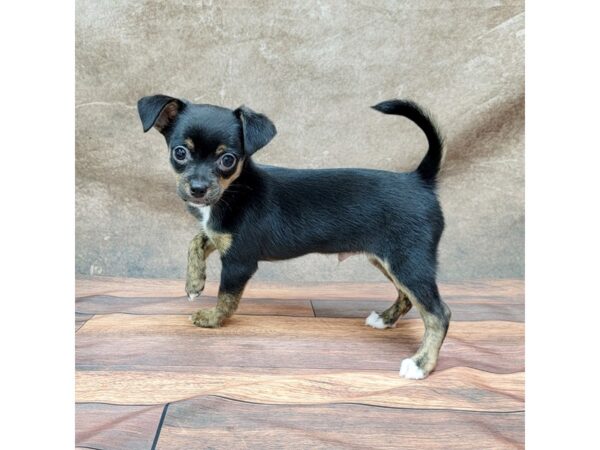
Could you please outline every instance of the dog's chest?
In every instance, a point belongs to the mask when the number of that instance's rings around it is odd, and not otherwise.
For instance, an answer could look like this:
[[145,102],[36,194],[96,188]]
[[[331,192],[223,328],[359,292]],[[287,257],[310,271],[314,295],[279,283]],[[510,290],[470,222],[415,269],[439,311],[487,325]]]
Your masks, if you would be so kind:
[[210,227],[211,207],[209,206],[206,206],[199,208],[202,214],[202,218],[201,223],[205,233],[209,239],[215,247],[221,254],[225,254],[231,246],[232,242],[232,235],[228,233],[219,232]]

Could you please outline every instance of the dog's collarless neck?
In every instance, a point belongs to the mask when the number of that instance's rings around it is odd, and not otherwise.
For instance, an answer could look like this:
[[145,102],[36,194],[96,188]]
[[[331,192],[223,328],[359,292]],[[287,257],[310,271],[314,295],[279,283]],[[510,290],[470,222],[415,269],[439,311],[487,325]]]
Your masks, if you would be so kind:
[[220,200],[210,208],[210,222],[209,227],[219,229],[224,228],[229,229],[242,216],[244,212],[256,198],[260,195],[261,187],[261,171],[254,163],[251,158],[247,158],[244,162],[244,167],[239,176],[227,189],[223,194]]

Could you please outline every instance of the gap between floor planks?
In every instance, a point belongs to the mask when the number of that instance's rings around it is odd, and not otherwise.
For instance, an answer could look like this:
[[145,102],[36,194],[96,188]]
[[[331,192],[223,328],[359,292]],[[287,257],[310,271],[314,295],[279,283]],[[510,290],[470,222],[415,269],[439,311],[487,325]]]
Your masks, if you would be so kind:
[[[245,298],[307,299],[359,299],[394,300],[396,292],[392,284],[388,282],[351,283],[345,282],[294,284],[280,284],[251,281],[243,294]],[[94,295],[110,295],[122,297],[179,297],[183,295],[185,282],[181,280],[145,279],[110,277],[91,277],[77,276],[76,281],[76,297],[84,297]],[[439,283],[441,297],[457,295],[471,297],[501,297],[503,302],[523,303],[524,289],[524,280],[512,279],[504,280],[485,280],[456,283]],[[218,289],[218,283],[208,281],[203,295],[216,296]]]
[[[242,412],[243,408],[232,407],[235,412],[239,408],[241,416],[237,418],[237,414],[231,414],[232,408],[231,403],[224,403],[229,419],[238,425],[243,418],[247,416],[246,421],[256,415],[254,408],[270,408],[268,411],[278,417],[282,416],[284,410],[273,410],[272,408],[287,408],[288,415],[294,411],[293,415],[303,414],[302,412],[315,410],[314,417],[319,417],[335,415],[336,408],[344,412],[344,417],[348,417],[348,411],[357,408],[363,407],[368,408],[376,408],[387,407],[399,412],[394,413],[394,424],[399,413],[403,415],[419,413],[418,408],[410,407],[405,410],[400,407],[395,406],[375,405],[360,403],[335,403],[333,397],[328,400],[328,404],[319,405],[302,404],[304,405],[282,403],[276,404],[265,404],[259,402],[269,401],[269,397],[263,398],[266,394],[278,388],[286,392],[297,388],[297,386],[303,387],[313,394],[319,390],[320,386],[327,386],[329,391],[332,385],[343,383],[343,378],[347,375],[342,372],[333,373],[329,372],[325,375],[325,379],[321,378],[321,374],[305,374],[301,376],[279,375],[273,376],[272,372],[277,372],[278,369],[261,368],[256,370],[263,370],[270,373],[265,378],[265,373],[262,374],[262,378],[255,373],[247,373],[240,375],[240,370],[236,369],[230,374],[226,374],[226,368],[219,368],[220,372],[219,376],[223,376],[226,378],[219,380],[218,376],[211,381],[220,386],[226,385],[222,392],[217,390],[218,395],[208,394],[199,394],[192,392],[187,392],[192,396],[189,398],[184,398],[174,403],[174,408],[171,414],[167,415],[164,426],[159,425],[156,433],[153,437],[160,442],[159,448],[179,448],[180,445],[189,445],[189,440],[193,433],[195,437],[193,440],[205,438],[201,441],[205,444],[212,443],[221,445],[228,443],[227,439],[232,435],[215,434],[216,430],[209,425],[203,426],[194,425],[196,428],[189,429],[184,436],[180,432],[181,418],[182,410],[189,420],[194,420],[194,414],[190,414],[189,405],[194,405],[191,411],[198,411],[198,406],[210,404],[212,408],[220,402],[237,402],[247,403],[249,409],[245,412]],[[457,415],[466,413],[462,410],[445,410],[440,408],[440,404],[435,405],[435,401],[441,402],[439,394],[444,388],[448,388],[447,394],[451,395],[447,400],[452,404],[457,405],[454,401],[452,394],[453,390],[460,393],[460,398],[464,400],[470,400],[472,403],[461,405],[469,408],[473,408],[477,407],[477,400],[485,402],[486,395],[489,403],[497,406],[499,405],[505,408],[503,412],[487,411],[482,413],[474,409],[469,410],[473,416],[461,416],[462,417],[457,424],[459,426],[467,424],[470,433],[476,433],[478,445],[485,442],[493,446],[507,445],[522,446],[522,425],[523,419],[522,414],[519,409],[510,411],[509,407],[515,405],[522,405],[523,401],[522,397],[523,373],[511,373],[504,375],[499,375],[499,377],[509,381],[515,385],[511,388],[505,385],[501,386],[495,381],[489,382],[489,374],[494,381],[498,376],[498,374],[491,373],[487,374],[479,370],[467,369],[463,367],[457,367],[452,369],[435,371],[430,378],[421,382],[412,382],[421,384],[421,388],[428,389],[433,396],[434,403],[427,403],[428,399],[420,399],[432,409],[423,409],[420,415],[412,421],[413,426],[409,432],[403,429],[394,429],[392,423],[386,429],[386,436],[393,440],[389,442],[391,448],[395,445],[396,439],[401,439],[403,443],[410,442],[418,442],[422,433],[425,437],[431,429],[431,425],[435,427],[436,420],[432,423],[431,418],[436,414],[447,414],[439,417],[439,423],[447,425],[451,421],[456,420]],[[286,443],[293,442],[305,442],[306,435],[303,433],[297,437],[293,428],[289,429],[290,424],[282,429],[265,428],[261,428],[259,434],[257,434],[258,428],[253,425],[251,434],[247,434],[245,430],[240,431],[241,438],[252,442],[258,436],[263,434],[273,437],[275,444],[279,438],[285,438]],[[197,372],[199,368],[195,367],[190,379],[185,379],[191,375],[186,373],[183,367],[178,367],[178,372],[158,372],[159,375],[153,381],[163,387],[159,391],[169,388],[168,384],[173,383],[170,387],[175,389],[175,392],[180,392],[181,387],[177,387],[177,382],[182,382],[186,385],[194,385],[194,376],[200,376]],[[309,418],[314,416],[309,414],[308,419],[308,427],[312,429],[311,434],[313,437],[315,446],[323,445],[323,442],[334,442],[330,439],[341,443],[346,432],[338,434],[318,429],[318,423]],[[493,294],[501,294],[500,299],[505,303],[509,303],[513,302],[517,304],[522,303],[522,298],[518,286],[516,290],[501,284],[493,284],[492,288],[496,290]],[[355,400],[363,400],[367,397],[367,401],[377,402],[380,394],[377,390],[371,391],[364,385],[364,381],[355,380],[350,382],[350,387],[355,388],[358,386],[359,393],[352,391],[352,398]],[[244,397],[248,392],[236,385],[231,386],[226,384],[236,373],[240,376],[246,377],[250,377],[255,380],[258,388],[254,392],[250,392],[249,399]],[[318,298],[330,298],[320,305],[334,310],[339,306],[347,306],[349,303],[356,302],[357,296],[355,300],[349,299],[343,299],[344,304],[336,305],[340,297],[340,290],[334,291],[319,296]],[[98,375],[99,377],[108,375],[106,381],[106,385],[116,386],[120,383],[114,384],[115,379],[110,380],[112,375],[111,371],[104,371],[92,372],[79,370],[77,373],[82,376]],[[384,388],[384,391],[391,389],[394,398],[400,400],[405,397],[414,398],[410,393],[403,395],[401,391],[409,388],[415,391],[415,386],[407,386],[402,387],[394,386]],[[134,385],[128,386],[126,382],[121,386],[126,388],[130,392],[135,393],[135,386],[139,379],[135,382],[135,377],[154,376],[158,373],[149,371],[144,373],[134,372]],[[459,385],[453,384],[444,378],[458,373],[458,382],[465,382],[471,389],[468,393]],[[471,286],[468,288],[470,296],[468,303],[472,300],[476,300],[477,294],[473,295],[473,290],[477,291],[479,289],[485,290],[490,285],[482,286]],[[344,398],[344,386],[337,386],[337,392],[331,395],[336,398]],[[397,373],[382,372],[378,374],[385,378],[393,375],[393,382],[398,380]],[[496,299],[491,296],[479,296],[484,298],[482,303],[486,302],[496,303]],[[78,320],[84,324],[89,322],[91,316],[84,317],[81,314]],[[442,386],[438,387],[435,385],[425,386],[424,383],[431,382],[443,381]],[[452,441],[452,436],[456,436],[456,428],[452,427],[454,433],[446,437],[445,444]],[[424,428],[421,432],[413,427],[420,427],[419,417],[425,420],[422,425]],[[376,415],[377,420],[375,423],[381,423],[382,412],[378,411]],[[232,395],[241,397],[236,399],[230,399],[227,397],[219,397],[219,395]],[[102,315],[93,318],[92,325],[92,329],[96,324],[96,319],[103,319]],[[499,389],[501,393],[499,402],[496,395],[493,388]],[[125,378],[128,374],[124,371],[118,371],[117,375]],[[365,375],[367,380],[373,378],[373,372],[369,372]],[[379,296],[369,298],[370,301],[389,297]],[[352,371],[351,376],[361,377],[361,374],[356,371]],[[426,448],[431,442],[426,440],[420,443]],[[361,425],[365,425],[364,411],[361,415]],[[226,333],[229,339],[235,337],[235,333]],[[263,299],[265,304],[261,305],[263,307],[269,307],[266,303],[272,300]],[[109,433],[109,438],[114,444],[114,434]],[[356,441],[346,441],[345,445],[356,444]],[[314,311],[315,302],[309,302],[310,307]],[[293,372],[302,372],[302,369],[296,368]],[[306,401],[307,397],[301,394],[300,398]],[[461,437],[456,443],[459,444],[464,442]],[[371,304],[363,302],[362,308]],[[262,313],[274,312],[263,309]],[[303,317],[308,318],[314,315],[313,313]],[[439,432],[444,433],[444,427],[442,426]],[[79,331],[86,330],[85,324]],[[369,330],[372,332],[381,332],[378,330]],[[279,437],[279,433],[285,430],[285,432]],[[373,443],[367,436],[367,442]],[[470,422],[469,417],[473,418],[474,422]],[[205,419],[202,419],[199,424],[204,423]],[[271,306],[277,306],[275,301]],[[280,312],[275,307],[275,313]],[[338,329],[334,334],[340,334]],[[520,336],[522,332],[518,331],[517,334]],[[289,318],[283,318],[284,321],[289,319],[294,320]],[[144,368],[152,370],[150,366]],[[460,373],[466,369],[467,373]],[[233,445],[236,441],[229,441]],[[384,449],[383,442],[379,442]],[[133,333],[137,332],[134,326]],[[481,392],[476,392],[477,389],[481,389]],[[208,378],[203,378],[203,383]],[[252,403],[255,399],[258,403]],[[305,408],[299,411],[299,407]],[[515,419],[507,419],[512,416]],[[403,437],[403,433],[409,433]],[[408,329],[414,328],[409,325]],[[277,314],[274,315],[278,321]],[[474,320],[481,322],[478,318]],[[317,382],[316,386],[311,384]],[[377,380],[381,383],[384,380]],[[83,441],[78,444],[85,444]],[[104,335],[101,331],[99,335]],[[289,337],[294,338],[294,334]],[[472,374],[467,372],[472,370]],[[398,394],[394,390],[399,390]],[[257,440],[255,443],[262,442]],[[161,383],[167,383],[162,386]],[[383,395],[385,402],[386,397]],[[355,310],[352,314],[356,314]],[[291,316],[295,317],[295,313]],[[109,333],[107,336],[113,335]],[[334,288],[339,289],[339,286]],[[256,320],[261,320],[260,317]],[[503,297],[505,294],[507,298]]]

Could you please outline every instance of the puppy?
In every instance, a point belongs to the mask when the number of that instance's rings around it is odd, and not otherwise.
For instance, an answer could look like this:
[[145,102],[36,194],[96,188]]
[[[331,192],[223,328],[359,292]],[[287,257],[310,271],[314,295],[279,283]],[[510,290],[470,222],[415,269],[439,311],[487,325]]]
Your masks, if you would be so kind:
[[365,324],[381,329],[391,327],[415,305],[425,323],[425,333],[419,350],[411,357],[402,361],[399,375],[413,379],[423,379],[435,368],[439,351],[447,332],[451,314],[447,305],[441,300],[436,283],[437,247],[445,224],[435,189],[442,156],[443,142],[431,119],[413,102],[400,100],[385,101],[373,107],[376,111],[407,117],[420,127],[427,137],[429,146],[427,154],[414,172],[398,173],[379,170],[349,169],[298,170],[260,165],[253,162],[252,155],[271,141],[276,134],[276,128],[269,118],[244,106],[234,110],[206,104],[197,104],[164,95],[153,95],[139,99],[138,110],[145,132],[154,126],[166,139],[171,164],[177,176],[177,191],[189,210],[202,224],[202,231],[192,240],[189,248],[186,290],[191,301],[202,292],[205,281],[205,261],[211,252],[218,250],[223,264],[216,308],[196,312],[192,317],[193,324],[202,327],[218,327],[236,311],[245,286],[258,268],[258,262],[289,259],[312,253],[364,254],[396,287],[398,295],[394,304],[380,314],[372,312]]

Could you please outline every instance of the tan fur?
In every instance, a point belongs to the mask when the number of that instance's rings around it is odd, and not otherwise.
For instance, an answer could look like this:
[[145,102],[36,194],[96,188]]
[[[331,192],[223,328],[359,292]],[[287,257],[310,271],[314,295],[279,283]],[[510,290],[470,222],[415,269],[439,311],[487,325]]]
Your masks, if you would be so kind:
[[224,153],[225,153],[227,147],[223,144],[218,146],[215,152],[216,155],[218,156]]
[[232,244],[233,238],[232,234],[226,233],[218,233],[211,229],[206,230],[207,235],[214,246],[219,252],[222,256],[228,251]]
[[162,132],[165,127],[176,117],[179,112],[179,107],[177,101],[172,101],[165,106],[159,116],[155,123],[155,127],[158,131]]
[[390,282],[394,283],[388,271],[382,264],[378,258],[373,255],[368,255],[367,257],[369,261],[370,262],[383,273]]
[[[399,292],[399,296],[397,302],[400,301],[400,294],[406,297],[408,302],[416,307],[420,314],[425,326],[425,331],[421,345],[419,349],[412,357],[413,361],[424,371],[425,375],[432,371],[436,364],[441,346],[445,337],[446,331],[439,318],[424,309],[415,295],[394,276],[387,262],[383,261],[374,255],[369,255],[369,259],[376,267],[380,268],[393,283]],[[444,302],[440,302],[448,319],[450,318],[451,314],[450,310]]]
[[231,293],[219,292],[217,305],[213,308],[198,311],[192,315],[192,322],[197,326],[207,328],[217,328],[221,326],[224,320],[232,316],[237,309],[243,292],[237,293]]
[[[221,255],[225,255],[233,243],[233,236],[229,233],[220,233],[207,226],[203,232],[194,238],[191,243],[188,258],[188,275],[202,280],[201,284],[204,285],[205,277],[205,262],[198,256],[200,252],[199,248],[204,248],[204,255],[208,256],[206,249],[209,244],[213,249],[217,249]],[[193,314],[191,319],[196,326],[202,327],[215,328],[220,327],[225,319],[231,317],[237,308],[243,292],[237,293],[233,293],[219,292],[217,306],[207,310],[200,310]],[[238,162],[235,172],[230,177],[226,178],[221,177],[218,181],[221,191],[224,192],[241,174],[243,167],[243,160]],[[218,155],[223,153],[227,147],[220,145],[216,152]],[[203,238],[198,236],[205,236],[208,244],[201,244]],[[201,283],[192,281],[192,288]]]
[[[420,347],[416,354],[412,356],[413,361],[427,374],[433,370],[436,366],[440,348],[446,335],[446,331],[441,324],[439,320],[434,314],[427,313],[424,309],[417,307],[425,324],[425,333]],[[450,317],[450,311],[446,304],[442,303],[447,316]]]
[[[385,324],[390,326],[394,324],[411,309],[412,305],[407,295],[404,294],[401,290],[397,288],[398,295],[397,299],[393,305],[383,312],[379,314]],[[386,276],[392,283],[396,285],[388,270],[380,260],[375,255],[368,255],[368,260]]]
[[238,163],[235,171],[230,177],[226,178],[220,177],[218,181],[222,192],[224,192],[240,175],[242,171],[244,161],[240,160]]
[[203,310],[199,310],[192,315],[191,318],[192,321],[195,326],[206,328],[217,328],[221,326],[224,319],[224,317],[214,308]]
[[215,247],[205,234],[201,232],[194,237],[190,243],[188,253],[188,261],[186,279],[186,291],[189,296],[194,297],[199,295],[203,291],[206,279],[206,259],[215,249]]
[[[196,296],[200,294],[203,290],[206,278],[206,259],[213,250],[218,249],[221,253],[225,253],[231,244],[231,235],[227,234],[213,233],[208,234],[201,232],[194,237],[190,243],[188,254],[188,262],[186,286],[187,293]],[[220,327],[225,319],[231,317],[238,307],[243,292],[237,293],[231,293],[219,292],[217,306],[206,310],[200,310],[193,314],[191,318],[195,325],[201,327],[215,328]]]
[[186,138],[184,141],[189,151],[194,151],[195,147],[193,140],[190,138]]
[[390,326],[395,324],[400,318],[410,311],[412,304],[406,295],[399,290],[397,299],[394,304],[380,314],[380,316],[385,324]]
[[[226,254],[233,241],[233,236],[229,233],[220,233],[207,227],[206,233],[207,235],[221,255]],[[234,173],[228,178],[219,178],[219,186],[223,192],[239,177],[243,170],[244,160],[239,161]]]

